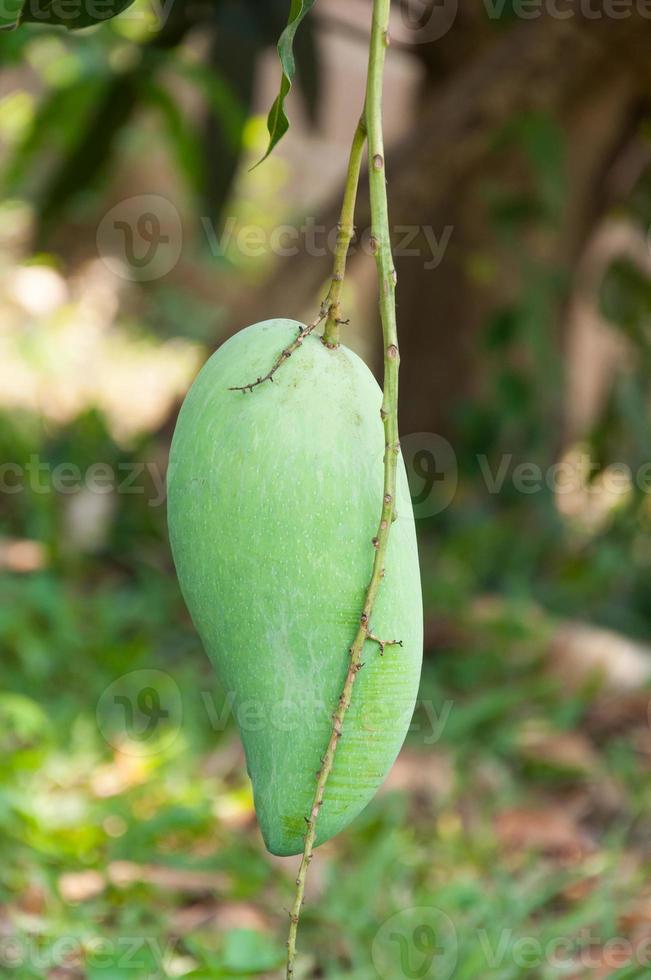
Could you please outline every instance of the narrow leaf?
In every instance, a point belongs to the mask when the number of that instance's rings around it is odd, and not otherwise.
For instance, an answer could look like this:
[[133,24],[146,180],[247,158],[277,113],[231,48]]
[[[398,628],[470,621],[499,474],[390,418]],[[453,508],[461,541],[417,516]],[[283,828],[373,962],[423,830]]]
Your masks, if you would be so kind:
[[200,142],[196,133],[172,95],[162,86],[150,81],[144,89],[149,103],[156,106],[162,114],[162,118],[166,126],[172,150],[175,156],[179,170],[185,178],[190,189],[197,193],[202,191],[203,162]]
[[0,29],[14,29],[18,24],[20,19],[23,2],[23,0],[3,0],[0,3]]
[[293,49],[294,40],[298,27],[317,0],[291,0],[290,12],[287,25],[281,35],[277,46],[282,68],[280,91],[272,106],[267,119],[267,126],[269,134],[269,142],[265,153],[256,166],[269,156],[272,150],[289,129],[289,121],[284,109],[285,100],[291,88],[295,73],[295,59]]

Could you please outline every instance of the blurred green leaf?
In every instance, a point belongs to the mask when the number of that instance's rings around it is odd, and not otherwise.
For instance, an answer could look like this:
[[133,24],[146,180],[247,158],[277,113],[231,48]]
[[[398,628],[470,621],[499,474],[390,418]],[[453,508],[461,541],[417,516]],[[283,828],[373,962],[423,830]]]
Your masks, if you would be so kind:
[[[203,146],[206,163],[206,178],[202,200],[207,214],[218,221],[231,192],[244,145],[245,124],[252,107],[254,84],[254,73],[251,68],[269,44],[266,27],[271,31],[273,25],[259,25],[258,20],[259,14],[253,5],[228,3],[219,5],[215,17],[215,28],[205,65],[196,66],[195,83],[202,88],[207,109],[203,129]],[[223,94],[227,91],[232,95],[232,102],[224,103]],[[275,24],[273,38],[277,38],[278,30]]]
[[507,192],[497,204],[496,211],[502,220],[518,223],[543,219],[553,223],[561,220],[567,195],[566,156],[566,137],[561,127],[549,113],[531,111],[515,115],[495,136],[494,147],[499,150],[516,147],[523,152],[529,165],[535,185],[527,194]]
[[24,0],[4,0],[0,6],[0,30],[14,28],[17,26],[21,16],[21,8]]
[[96,25],[117,16],[131,5],[135,0],[26,0],[20,15],[20,23],[32,23],[63,26],[71,30],[75,30]]
[[284,955],[275,939],[250,929],[233,929],[226,934],[225,938],[223,956],[223,968],[238,974],[249,975],[277,968],[283,961]]
[[3,737],[0,741],[3,751],[9,751],[10,747],[9,742],[16,740],[22,743],[29,742],[42,734],[49,724],[47,716],[41,707],[34,701],[26,696],[17,693],[7,692],[0,692],[0,733]]
[[106,83],[106,75],[100,70],[95,69],[85,72],[73,82],[65,86],[52,89],[41,101],[27,132],[8,159],[2,177],[3,191],[8,195],[27,192],[35,178],[35,172],[45,159],[51,164],[53,158],[73,146],[79,134],[82,124],[103,94]]
[[651,352],[651,279],[634,263],[627,259],[621,258],[615,260],[607,269],[601,288],[601,309],[605,317],[618,327],[635,345],[639,352],[648,357]]
[[241,134],[247,119],[247,107],[243,106],[228,80],[222,77],[218,66],[206,65],[180,57],[173,60],[174,68],[196,86],[203,94],[207,102],[218,116],[223,127],[224,134],[231,148],[240,148]]
[[196,193],[200,193],[203,183],[204,164],[201,147],[194,127],[188,120],[181,107],[167,89],[153,81],[148,81],[145,86],[146,100],[160,111],[168,134],[170,144],[180,172],[191,189]]

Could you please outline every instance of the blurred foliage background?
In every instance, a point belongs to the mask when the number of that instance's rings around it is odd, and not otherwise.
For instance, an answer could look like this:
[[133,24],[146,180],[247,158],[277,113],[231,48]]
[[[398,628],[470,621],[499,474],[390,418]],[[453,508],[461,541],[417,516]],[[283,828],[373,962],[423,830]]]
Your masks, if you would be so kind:
[[[410,737],[383,791],[350,830],[318,850],[313,863],[302,938],[301,977],[397,978],[648,977],[651,969],[650,586],[651,142],[649,102],[651,22],[633,4],[622,18],[600,3],[560,18],[543,4],[532,18],[518,5],[403,3],[396,3],[387,75],[386,114],[402,352],[402,429],[419,530],[426,617],[426,652],[421,694]],[[139,0],[114,20],[77,33],[39,23],[0,34],[0,773],[0,975],[27,978],[255,977],[278,975],[296,862],[266,855],[257,830],[241,751],[228,706],[182,606],[166,539],[163,473],[176,411],[201,362],[235,329],[268,316],[313,317],[329,272],[327,234],[335,225],[347,150],[361,103],[370,3],[320,0],[297,38],[298,83],[289,100],[292,129],[273,157],[251,172],[265,145],[264,117],[279,78],[273,48],[287,15],[286,2],[200,0],[157,7]],[[369,216],[362,186],[356,243],[346,286],[347,342],[379,369],[374,266],[363,244]],[[454,958],[437,967],[403,921],[409,958],[399,968],[382,945],[382,925],[408,908],[441,910],[452,924]]]

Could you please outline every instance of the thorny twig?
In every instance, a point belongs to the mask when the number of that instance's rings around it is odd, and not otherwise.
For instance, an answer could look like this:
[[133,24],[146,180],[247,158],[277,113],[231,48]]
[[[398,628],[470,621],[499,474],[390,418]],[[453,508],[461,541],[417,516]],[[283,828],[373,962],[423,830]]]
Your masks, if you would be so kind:
[[268,373],[251,383],[228,389],[248,392],[267,381],[272,381],[276,372],[302,344],[304,340],[321,322],[326,321],[322,342],[331,350],[339,345],[339,327],[350,322],[341,316],[341,297],[346,268],[347,255],[354,232],[354,212],[363,152],[366,141],[366,121],[363,113],[354,135],[347,170],[343,201],[337,229],[337,241],[334,254],[333,272],[328,293],[321,305],[318,317],[306,327],[301,327],[295,341],[282,351]]
[[364,665],[361,658],[365,642],[377,642],[382,656],[386,646],[402,645],[402,640],[383,640],[371,631],[370,620],[384,573],[390,528],[396,516],[395,505],[397,461],[400,453],[397,416],[398,371],[399,361],[395,308],[396,276],[391,253],[385,179],[381,108],[384,59],[389,40],[388,28],[390,0],[373,0],[373,15],[365,107],[354,136],[349,163],[332,280],[328,294],[321,305],[318,317],[306,327],[301,327],[295,340],[282,351],[267,374],[248,384],[231,388],[245,392],[273,379],[276,372],[323,320],[327,321],[323,341],[328,348],[338,346],[338,325],[348,322],[340,317],[340,300],[348,249],[354,232],[353,213],[363,149],[368,135],[369,177],[373,229],[372,243],[377,265],[380,288],[380,309],[384,342],[384,381],[381,414],[385,437],[383,498],[378,531],[372,542],[375,555],[357,631],[349,653],[350,661],[343,689],[332,717],[333,725],[327,747],[322,759],[309,816],[304,817],[307,826],[290,919],[286,979],[293,980],[298,926],[304,897],[307,872],[315,845],[317,821],[323,803],[325,788],[332,768],[346,713],[350,705],[355,678]]
[[380,641],[370,630],[370,619],[384,573],[390,529],[395,516],[397,463],[400,452],[397,411],[399,354],[395,306],[396,275],[393,263],[390,239],[382,127],[382,88],[384,61],[389,39],[388,31],[390,0],[374,0],[365,108],[365,126],[368,135],[369,177],[372,223],[372,236],[379,280],[380,308],[384,346],[384,377],[381,416],[384,428],[385,442],[383,498],[378,531],[372,542],[375,553],[372,570],[356,635],[350,651],[350,662],[342,693],[333,716],[333,726],[327,748],[319,772],[306,832],[303,853],[296,883],[296,893],[290,916],[286,978],[293,980],[298,926],[304,897],[307,872],[315,845],[317,820],[323,803],[326,784],[332,768],[346,713],[350,705],[355,678],[362,667],[361,657],[365,642],[370,639],[379,642],[381,653],[389,641]]
[[327,298],[322,302],[319,313],[316,319],[306,326],[301,326],[295,339],[290,345],[283,349],[271,368],[266,375],[259,377],[253,382],[240,386],[233,386],[228,389],[233,391],[252,392],[254,388],[268,381],[273,382],[273,378],[275,374],[282,365],[295,351],[299,349],[307,336],[313,332],[316,328],[328,315],[329,307],[329,297],[325,297]]

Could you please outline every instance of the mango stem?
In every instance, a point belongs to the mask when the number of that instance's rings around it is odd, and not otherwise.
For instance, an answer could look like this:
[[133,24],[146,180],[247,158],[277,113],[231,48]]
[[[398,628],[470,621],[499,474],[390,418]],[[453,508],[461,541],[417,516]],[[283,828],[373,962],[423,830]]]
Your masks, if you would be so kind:
[[363,112],[354,134],[348,164],[342,206],[337,229],[337,236],[331,284],[328,294],[328,315],[322,340],[328,348],[336,348],[339,343],[339,326],[343,321],[341,315],[341,295],[345,276],[348,250],[355,231],[354,215],[363,151],[366,140],[366,120]]
[[305,340],[328,315],[328,298],[326,297],[321,304],[318,316],[309,324],[305,326],[301,325],[293,342],[282,350],[267,373],[253,381],[239,386],[231,386],[228,390],[234,391],[251,392],[257,387],[268,381],[273,382],[274,376],[279,369],[302,345]]
[[[374,560],[355,639],[349,651],[350,661],[342,693],[333,715],[333,726],[318,776],[310,814],[306,819],[307,827],[303,853],[296,881],[296,892],[290,915],[286,980],[293,980],[298,927],[304,898],[306,878],[315,843],[318,817],[323,803],[327,781],[333,766],[338,742],[342,735],[345,716],[351,702],[355,679],[362,666],[361,657],[365,642],[371,638],[377,642],[370,629],[371,616],[384,573],[389,535],[395,512],[397,462],[400,451],[397,414],[399,354],[395,305],[396,275],[392,259],[384,161],[382,118],[383,71],[389,36],[390,0],[373,0],[373,10],[364,117],[365,128],[368,139],[368,156],[373,248],[377,265],[384,352],[384,378],[381,414],[385,437],[383,496],[378,531],[371,543],[374,550]],[[342,245],[336,257],[345,264],[345,253]],[[361,143],[363,130],[359,126],[356,135],[357,143]],[[334,327],[327,333],[329,338],[335,337]],[[361,149],[358,144],[351,153],[351,157]],[[331,291],[330,295],[331,311],[333,307]]]

